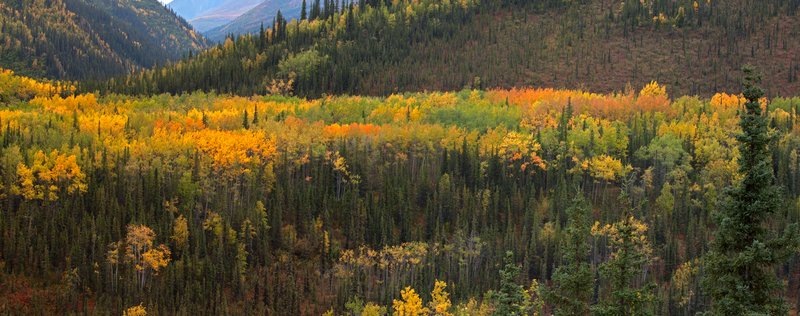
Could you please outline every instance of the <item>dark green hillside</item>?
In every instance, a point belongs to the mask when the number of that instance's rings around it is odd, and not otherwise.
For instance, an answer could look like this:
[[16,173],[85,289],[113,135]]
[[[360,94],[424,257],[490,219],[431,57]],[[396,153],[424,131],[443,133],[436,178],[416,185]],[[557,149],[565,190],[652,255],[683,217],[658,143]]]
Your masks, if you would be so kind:
[[296,75],[294,88],[298,94],[311,96],[334,93],[382,95],[396,91],[455,90],[465,86],[504,87],[528,85],[581,88],[597,91],[623,90],[627,85],[640,86],[654,79],[666,83],[674,93],[704,94],[736,88],[738,81],[729,74],[745,63],[752,63],[765,70],[769,92],[785,95],[799,92],[797,81],[800,70],[800,22],[797,15],[798,0],[737,1],[651,1],[644,4],[637,0],[629,0],[617,5],[610,5],[607,1],[547,2],[510,1],[488,2],[465,5],[432,1],[374,8],[366,2],[328,10],[324,4],[317,9],[309,2],[306,20],[296,24],[282,20],[262,35],[242,36],[203,54],[156,72],[139,73],[128,79],[90,88],[133,93],[182,92],[200,90],[248,94],[265,92],[265,85],[275,79],[287,80],[292,72]]

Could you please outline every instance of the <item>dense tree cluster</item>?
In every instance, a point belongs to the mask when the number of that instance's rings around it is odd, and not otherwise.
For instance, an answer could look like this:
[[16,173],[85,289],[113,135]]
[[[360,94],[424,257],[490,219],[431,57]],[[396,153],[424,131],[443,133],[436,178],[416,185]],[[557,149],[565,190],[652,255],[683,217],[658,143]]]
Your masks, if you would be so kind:
[[11,104],[23,101],[28,101],[36,97],[50,97],[63,94],[72,94],[76,88],[72,84],[63,82],[44,82],[31,78],[15,74],[14,72],[6,69],[0,69],[0,102],[7,104]]
[[[77,312],[136,315],[147,313],[330,315],[518,315],[535,313],[616,315],[643,314],[691,315],[705,310],[725,314],[730,299],[750,310],[773,312],[797,307],[800,264],[793,235],[771,241],[760,237],[800,221],[799,98],[761,98],[760,91],[750,85],[742,96],[720,93],[709,99],[683,96],[672,99],[663,85],[653,82],[637,92],[599,94],[575,90],[525,89],[395,94],[387,97],[340,96],[309,99],[274,95],[243,97],[196,93],[179,96],[61,95],[49,88],[33,94],[25,92],[33,81],[8,73],[0,78],[18,101],[0,112],[0,236],[0,313],[49,314]],[[752,292],[714,287],[721,282],[741,284]],[[750,261],[730,261],[736,253]],[[772,274],[788,286],[778,287]]]

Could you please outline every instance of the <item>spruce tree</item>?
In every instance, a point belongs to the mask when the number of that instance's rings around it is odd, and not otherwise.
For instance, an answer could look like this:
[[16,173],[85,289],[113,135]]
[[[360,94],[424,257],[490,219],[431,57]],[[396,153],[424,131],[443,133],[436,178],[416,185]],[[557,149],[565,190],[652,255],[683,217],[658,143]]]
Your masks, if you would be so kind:
[[310,11],[310,15],[308,19],[313,20],[320,18],[321,10],[321,5],[320,0],[314,0],[314,2]]
[[79,123],[78,114],[77,110],[73,110],[73,130],[78,131],[80,131],[80,127]]
[[255,126],[259,124],[259,118],[258,107],[256,106],[254,110],[252,122],[252,126],[253,124]]
[[275,33],[278,40],[278,41],[282,41],[286,39],[287,34],[286,29],[286,25],[287,23],[281,11],[282,10],[278,10],[276,14],[275,23]]
[[531,308],[529,301],[529,295],[525,288],[517,282],[521,270],[520,266],[514,263],[513,258],[513,252],[507,250],[504,260],[504,266],[500,271],[500,289],[494,294],[495,308],[494,315],[502,316],[513,315],[527,315]]
[[796,227],[790,226],[782,237],[774,237],[767,226],[766,219],[776,211],[780,198],[778,189],[775,185],[769,146],[771,139],[768,128],[769,119],[762,109],[759,99],[764,96],[764,91],[759,87],[760,77],[751,67],[744,67],[744,96],[747,101],[739,113],[741,132],[737,137],[740,152],[739,169],[742,179],[737,185],[727,189],[719,211],[714,218],[717,228],[711,247],[705,258],[705,276],[703,285],[711,299],[710,315],[787,315],[788,309],[780,293],[782,286],[773,269],[775,265],[784,262],[796,247]]
[[593,274],[588,259],[590,248],[588,241],[591,234],[590,211],[582,192],[577,192],[567,213],[568,218],[565,233],[561,248],[563,252],[562,265],[554,270],[552,278],[552,284],[545,292],[545,298],[555,309],[555,315],[589,315],[589,304],[591,299],[593,287]]
[[654,289],[654,284],[646,280],[645,268],[652,260],[652,248],[647,238],[647,225],[633,217],[630,210],[625,210],[623,219],[615,223],[606,225],[602,227],[598,225],[592,228],[592,233],[597,236],[605,236],[611,253],[608,261],[599,266],[600,275],[608,281],[609,289],[608,296],[604,298],[596,305],[591,307],[594,315],[602,316],[635,315],[653,315],[652,307],[655,300]]

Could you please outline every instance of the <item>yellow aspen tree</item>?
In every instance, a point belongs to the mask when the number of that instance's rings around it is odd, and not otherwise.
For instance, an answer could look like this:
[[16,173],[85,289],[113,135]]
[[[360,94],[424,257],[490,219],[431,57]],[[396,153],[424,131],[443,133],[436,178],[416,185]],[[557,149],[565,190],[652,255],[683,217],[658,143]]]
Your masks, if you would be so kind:
[[167,246],[162,244],[149,250],[143,254],[143,260],[145,264],[146,268],[152,270],[155,274],[159,274],[160,270],[168,265],[171,260],[170,256],[171,252]]
[[153,242],[156,235],[154,231],[145,225],[128,225],[125,242],[126,246],[126,259],[134,268],[138,275],[137,279],[141,286],[144,287],[146,276],[148,271],[152,271],[155,275],[163,268],[167,266],[171,260],[171,253],[168,247],[162,244],[154,248]]
[[123,316],[146,316],[147,314],[146,308],[140,304],[138,305],[127,308],[123,313]]
[[155,235],[155,231],[144,225],[128,225],[125,242],[126,246],[126,260],[133,265],[137,271],[143,271],[145,268],[143,261],[143,254],[152,248]]
[[432,312],[432,315],[441,316],[452,316],[453,314],[449,311],[452,305],[449,297],[449,293],[445,291],[446,286],[447,286],[446,282],[437,280],[434,287],[433,291],[431,292],[432,300],[430,303],[430,308]]
[[393,316],[416,316],[427,315],[429,314],[429,310],[423,306],[422,300],[412,287],[407,287],[401,291],[401,300],[393,300]]
[[173,230],[173,234],[171,238],[175,243],[178,248],[184,248],[188,240],[189,234],[188,228],[188,224],[186,218],[182,215],[174,220]]
[[209,211],[206,218],[202,223],[203,229],[207,231],[211,231],[217,239],[220,244],[222,243],[222,239],[224,230],[222,218],[217,212]]
[[41,151],[35,153],[29,167],[20,162],[17,168],[17,182],[12,191],[21,196],[27,200],[46,200],[53,201],[58,199],[58,192],[63,189],[66,193],[71,194],[77,192],[86,192],[87,188],[86,180],[86,176],[78,165],[76,156],[72,155],[61,154],[56,149],[48,155]]
[[661,85],[657,82],[656,81],[652,81],[644,87],[642,89],[639,94],[641,96],[665,96],[667,95],[666,88],[665,86]]

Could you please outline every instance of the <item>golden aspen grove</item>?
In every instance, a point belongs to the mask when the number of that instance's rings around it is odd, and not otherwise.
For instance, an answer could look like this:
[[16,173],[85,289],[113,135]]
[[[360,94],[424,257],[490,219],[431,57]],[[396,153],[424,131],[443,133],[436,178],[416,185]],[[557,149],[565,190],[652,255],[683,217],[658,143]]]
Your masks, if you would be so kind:
[[[153,0],[0,0],[0,315],[194,315],[481,316],[800,315],[800,0],[291,0],[287,1]],[[184,16],[212,16],[242,10],[228,21],[198,21]]]

